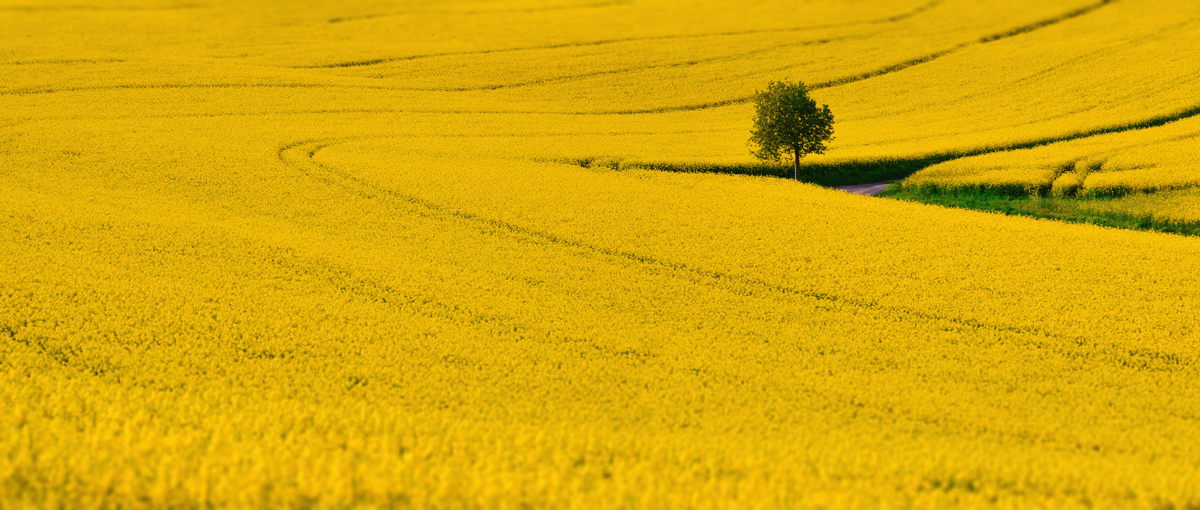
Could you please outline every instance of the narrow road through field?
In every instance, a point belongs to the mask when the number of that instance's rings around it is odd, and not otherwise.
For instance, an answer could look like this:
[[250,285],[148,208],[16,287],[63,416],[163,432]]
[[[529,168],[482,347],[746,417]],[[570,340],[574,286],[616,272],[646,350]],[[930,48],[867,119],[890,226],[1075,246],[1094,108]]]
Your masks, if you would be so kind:
[[891,184],[890,182],[882,182],[880,183],[876,183],[857,185],[832,187],[832,189],[842,190],[851,193],[856,194],[873,196],[882,191],[888,188]]

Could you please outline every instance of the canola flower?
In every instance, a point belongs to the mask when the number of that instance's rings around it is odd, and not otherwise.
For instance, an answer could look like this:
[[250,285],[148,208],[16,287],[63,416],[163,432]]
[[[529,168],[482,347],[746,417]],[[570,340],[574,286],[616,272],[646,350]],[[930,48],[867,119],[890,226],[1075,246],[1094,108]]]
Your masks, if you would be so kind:
[[1200,149],[1200,118],[1189,113],[1187,118],[1156,127],[1119,132],[1067,141],[1025,149],[997,152],[954,160],[927,168],[905,180],[905,187],[933,192],[976,192],[1017,195],[1114,197],[1134,193],[1148,193],[1200,186]]
[[1157,219],[1170,224],[1189,225],[1200,223],[1200,188],[1187,188],[1182,190],[1164,191],[1149,193],[1134,193],[1111,199],[1083,200],[1074,202],[1075,207],[1084,210],[1124,214],[1135,217]]
[[[847,109],[839,158],[906,156],[1064,136],[1186,107],[1187,58],[1138,83],[1161,94],[1099,112],[1086,108],[1101,80],[1049,96],[1050,83],[1084,72],[1071,66],[1179,43],[1170,27],[1187,19],[1194,5],[1121,2],[903,2],[708,5],[575,2],[259,4],[85,3],[0,6],[6,81],[0,92],[0,491],[0,507],[678,507],[1077,506],[1183,508],[1200,503],[1196,434],[1200,240],[878,201],[773,178],[649,171],[652,162],[727,163],[747,160],[748,108],[735,100],[762,77],[804,72],[829,82],[818,99]],[[978,133],[1004,93],[992,78],[1052,41],[1068,42],[1027,91],[1058,107],[1033,109]],[[952,110],[903,109],[941,74],[959,80]],[[865,50],[836,65],[808,46],[835,53]],[[1138,36],[1157,37],[1157,46],[1128,42]],[[993,61],[986,73],[966,63]]]

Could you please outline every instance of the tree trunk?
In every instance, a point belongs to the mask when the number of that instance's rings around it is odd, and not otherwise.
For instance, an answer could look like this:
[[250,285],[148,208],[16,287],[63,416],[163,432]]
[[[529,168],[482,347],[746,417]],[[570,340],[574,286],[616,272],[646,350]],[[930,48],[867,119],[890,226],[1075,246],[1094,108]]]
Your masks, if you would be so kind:
[[793,169],[793,173],[792,178],[795,180],[799,180],[799,166],[800,156],[799,147],[793,147],[794,149],[795,160]]

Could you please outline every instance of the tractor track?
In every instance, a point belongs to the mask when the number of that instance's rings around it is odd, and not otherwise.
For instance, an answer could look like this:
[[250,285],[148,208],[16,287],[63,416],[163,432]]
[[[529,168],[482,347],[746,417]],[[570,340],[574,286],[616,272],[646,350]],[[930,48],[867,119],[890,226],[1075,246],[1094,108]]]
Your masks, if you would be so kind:
[[[331,88],[373,90],[404,92],[474,92],[566,82],[590,77],[640,71],[641,67],[617,71],[600,71],[569,77],[550,78],[511,84],[497,84],[475,87],[432,88],[310,83],[275,83],[248,84],[242,83],[188,84],[171,83],[73,87],[13,88],[0,91],[0,95],[24,95],[116,90],[280,88],[312,89]],[[1102,0],[1096,3],[1047,19],[991,35],[918,57],[890,64],[868,71],[808,85],[811,90],[827,89],[895,73],[930,62],[970,47],[991,43],[1025,34],[1088,14],[1120,0]],[[420,113],[484,113],[509,114],[623,115],[667,113],[701,110],[747,104],[754,98],[752,94],[737,97],[691,104],[648,108],[634,108],[587,111],[540,111],[518,110],[472,111],[458,110],[424,111]],[[486,50],[479,52],[447,53],[390,59],[392,61],[462,54],[478,54],[560,48],[572,46],[608,44],[625,40],[608,41],[505,50]],[[389,61],[384,59],[355,65],[369,65]],[[696,65],[689,62],[668,64],[668,66]],[[350,66],[345,64],[322,66],[328,68]],[[926,5],[931,8],[937,2]]]
[[[325,148],[364,140],[392,138],[387,136],[304,139],[278,148],[277,157],[281,163],[321,183],[340,188],[345,192],[372,201],[395,202],[418,206],[433,218],[463,222],[489,234],[498,234],[557,247],[593,257],[614,258],[671,271],[687,280],[728,292],[763,298],[784,297],[810,299],[830,306],[841,305],[877,312],[898,322],[907,318],[950,323],[957,328],[994,330],[998,332],[1036,335],[1062,341],[1058,348],[1068,345],[1093,345],[1094,341],[1085,337],[1061,334],[1039,328],[990,323],[969,319],[944,316],[908,308],[881,304],[877,302],[774,283],[765,280],[735,275],[717,270],[702,268],[645,254],[601,246],[549,232],[457,209],[416,196],[368,182],[332,166],[315,161],[316,154]],[[1043,347],[1054,349],[1054,345],[1048,344]]]

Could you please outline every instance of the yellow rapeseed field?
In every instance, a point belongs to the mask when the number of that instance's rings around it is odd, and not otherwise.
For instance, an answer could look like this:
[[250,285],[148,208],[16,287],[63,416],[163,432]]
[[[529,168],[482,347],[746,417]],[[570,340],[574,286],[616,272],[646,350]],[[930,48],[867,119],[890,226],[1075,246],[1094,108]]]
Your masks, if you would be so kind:
[[[1200,6],[1191,0],[914,0],[701,2],[629,0],[186,2],[162,0],[0,1],[0,429],[0,508],[303,507],[623,508],[628,507],[1081,507],[1196,508],[1200,503],[1200,239],[1008,217],[863,197],[773,177],[652,171],[654,164],[749,165],[750,96],[772,79],[804,79],[835,114],[835,141],[816,164],[975,152],[1047,144],[947,162],[952,179],[974,179],[966,169],[1023,169],[1047,186],[1078,170],[1076,190],[1177,188],[1194,184],[1195,150]],[[1103,203],[1166,208],[1133,195]]]

